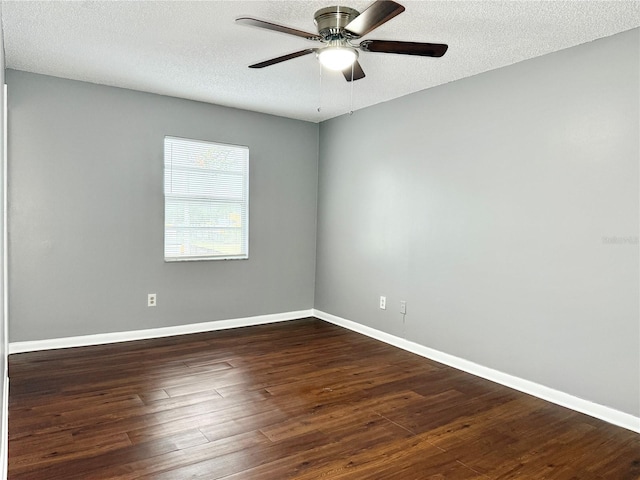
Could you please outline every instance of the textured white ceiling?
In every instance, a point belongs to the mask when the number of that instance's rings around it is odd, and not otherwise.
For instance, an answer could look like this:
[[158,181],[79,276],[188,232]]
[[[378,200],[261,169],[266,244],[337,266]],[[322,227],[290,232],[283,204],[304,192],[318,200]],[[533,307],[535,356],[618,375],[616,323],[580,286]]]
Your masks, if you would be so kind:
[[[337,0],[319,1],[12,1],[2,0],[2,16],[7,68],[174,96],[316,122],[431,87],[569,47],[640,26],[640,1],[424,1],[398,0],[407,10],[363,38],[448,43],[450,49],[442,59],[362,52],[359,59],[367,78],[348,84],[340,72],[324,71],[321,79],[318,61],[310,55],[262,69],[248,69],[249,64],[318,45],[301,38],[234,23],[238,16],[251,16],[315,33],[313,18],[315,10],[335,4]],[[363,11],[373,0],[341,0],[339,4]]]

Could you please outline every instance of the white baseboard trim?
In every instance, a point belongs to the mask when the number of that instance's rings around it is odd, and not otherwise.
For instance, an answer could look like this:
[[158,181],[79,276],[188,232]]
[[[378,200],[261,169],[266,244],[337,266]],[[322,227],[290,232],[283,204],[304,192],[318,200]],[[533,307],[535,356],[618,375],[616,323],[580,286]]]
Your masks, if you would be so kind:
[[6,376],[2,396],[2,404],[0,436],[0,479],[5,480],[7,479],[8,471],[8,412],[9,390],[9,378]]
[[359,333],[435,361],[514,389],[573,410],[605,421],[632,431],[640,433],[640,418],[557,390],[508,374],[469,361],[416,343],[334,315],[317,310],[313,310],[313,316],[323,320]]
[[[300,319],[307,317],[314,317],[359,333],[435,361],[562,406],[591,416],[632,431],[640,433],[640,418],[536,383],[477,364],[472,362],[369,327],[319,310],[312,309],[282,313],[175,326],[124,332],[118,332],[33,341],[13,342],[9,344],[9,354],[64,348],[114,343],[220,330]],[[8,392],[8,381],[6,391],[2,393],[6,399]],[[3,450],[0,455],[7,455]],[[7,415],[3,410],[2,415]]]
[[9,354],[21,353],[35,351],[65,348],[115,343],[128,341],[148,339],[212,331],[259,325],[299,319],[313,316],[313,309],[282,313],[215,321],[200,323],[140,330],[99,334],[31,341],[13,342],[9,343]]

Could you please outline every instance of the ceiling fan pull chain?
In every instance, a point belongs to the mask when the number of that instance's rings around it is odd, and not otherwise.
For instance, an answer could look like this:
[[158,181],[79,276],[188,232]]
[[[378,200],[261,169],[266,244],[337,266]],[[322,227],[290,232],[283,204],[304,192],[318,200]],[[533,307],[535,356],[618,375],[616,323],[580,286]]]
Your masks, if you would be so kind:
[[322,96],[322,66],[319,62],[319,94],[317,112],[321,112]]
[[349,116],[353,115],[353,96],[354,80],[353,82],[354,74],[354,67],[355,61],[351,66],[351,77],[352,81],[350,81],[350,107]]

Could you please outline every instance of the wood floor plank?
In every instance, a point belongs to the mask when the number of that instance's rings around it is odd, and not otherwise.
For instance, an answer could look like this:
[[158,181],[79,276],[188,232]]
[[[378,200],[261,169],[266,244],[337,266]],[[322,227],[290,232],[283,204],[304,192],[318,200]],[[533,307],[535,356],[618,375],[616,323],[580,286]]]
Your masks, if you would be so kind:
[[11,355],[9,359],[10,383],[9,420],[9,480],[180,480],[188,478],[238,480],[413,480],[436,479],[483,480],[492,479],[640,480],[640,435],[467,374],[314,318],[275,324],[133,342]]

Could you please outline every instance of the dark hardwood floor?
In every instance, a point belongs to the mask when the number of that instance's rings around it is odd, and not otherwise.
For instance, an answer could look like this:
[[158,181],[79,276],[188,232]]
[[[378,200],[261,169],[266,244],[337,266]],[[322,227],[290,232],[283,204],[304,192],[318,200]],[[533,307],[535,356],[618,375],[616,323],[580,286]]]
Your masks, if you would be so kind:
[[94,479],[301,479],[373,479],[396,480],[450,479],[600,479],[623,480],[640,478],[640,435],[425,359],[313,318],[299,321],[154,340],[10,355],[9,480]]

